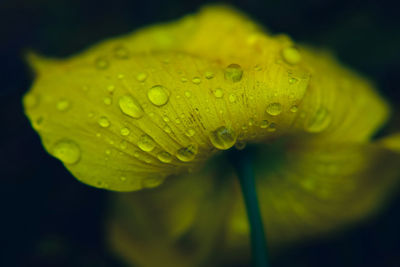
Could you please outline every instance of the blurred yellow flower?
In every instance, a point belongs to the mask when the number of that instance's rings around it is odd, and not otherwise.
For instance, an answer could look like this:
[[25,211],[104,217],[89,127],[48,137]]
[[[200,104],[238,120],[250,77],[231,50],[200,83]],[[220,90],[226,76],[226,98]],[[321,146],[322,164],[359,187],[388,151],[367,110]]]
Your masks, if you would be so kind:
[[25,111],[47,151],[60,160],[77,179],[92,186],[117,191],[134,191],[146,188],[155,188],[128,194],[116,194],[110,224],[110,241],[114,250],[128,261],[143,266],[193,266],[216,257],[227,262],[248,261],[248,224],[234,172],[218,152],[235,147],[242,150],[247,144],[259,144],[255,162],[258,194],[269,243],[272,247],[325,233],[354,222],[376,210],[387,197],[399,178],[400,134],[372,142],[371,137],[388,117],[388,106],[367,80],[339,64],[330,53],[294,44],[287,35],[272,35],[237,11],[225,6],[208,6],[197,14],[187,16],[175,22],[147,27],[129,35],[105,41],[73,57],[62,60],[43,58],[30,53],[29,60],[37,75],[31,90],[24,97]]

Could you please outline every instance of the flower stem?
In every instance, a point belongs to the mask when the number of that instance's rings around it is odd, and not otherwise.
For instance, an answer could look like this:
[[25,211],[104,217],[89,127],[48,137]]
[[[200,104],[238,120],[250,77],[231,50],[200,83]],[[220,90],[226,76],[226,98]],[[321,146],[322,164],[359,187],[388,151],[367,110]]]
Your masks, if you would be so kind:
[[253,262],[255,267],[269,267],[268,261],[266,240],[265,236],[264,229],[259,207],[256,189],[254,172],[252,164],[253,162],[251,151],[245,150],[237,151],[232,152],[231,157],[232,162],[237,170],[245,204],[250,227],[250,234]]

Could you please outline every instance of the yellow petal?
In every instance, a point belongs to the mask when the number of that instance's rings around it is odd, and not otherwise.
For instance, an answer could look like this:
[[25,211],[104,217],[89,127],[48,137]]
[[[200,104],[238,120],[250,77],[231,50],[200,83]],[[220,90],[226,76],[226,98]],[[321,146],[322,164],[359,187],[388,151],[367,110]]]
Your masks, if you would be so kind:
[[[161,186],[150,191],[147,190],[128,194],[117,194],[113,195],[112,215],[109,220],[108,237],[113,250],[122,258],[131,265],[150,266],[197,266],[201,263],[212,259],[215,264],[216,251],[224,235],[224,229],[229,209],[232,203],[231,195],[233,187],[231,181],[222,179],[230,172],[219,172],[214,166],[200,172],[177,178],[173,177],[169,179]],[[213,179],[217,176],[221,179]]]
[[24,98],[25,110],[35,129],[39,132],[46,150],[61,161],[79,180],[90,185],[120,191],[130,191],[159,185],[167,176],[200,168],[204,161],[220,150],[247,143],[265,142],[284,135],[317,141],[335,140],[362,141],[367,139],[386,117],[386,105],[363,79],[341,67],[331,58],[310,50],[296,47],[288,37],[268,35],[246,17],[228,7],[213,6],[202,9],[199,13],[168,24],[152,26],[127,36],[107,41],[67,60],[50,60],[30,55],[30,60],[38,75],[30,91]]
[[[269,158],[265,157],[272,147],[260,155],[256,165],[257,189],[268,242],[274,247],[290,242],[303,240],[325,234],[352,224],[376,212],[385,201],[389,199],[398,184],[400,172],[397,166],[400,161],[400,153],[382,146],[380,141],[374,144],[362,145],[344,143],[338,144],[296,145],[292,144],[278,149],[284,154],[270,154]],[[237,204],[233,209],[234,214],[230,224],[230,235],[228,244],[234,249],[244,248],[248,247],[248,230],[247,220],[239,190]],[[275,166],[268,163],[275,160]]]

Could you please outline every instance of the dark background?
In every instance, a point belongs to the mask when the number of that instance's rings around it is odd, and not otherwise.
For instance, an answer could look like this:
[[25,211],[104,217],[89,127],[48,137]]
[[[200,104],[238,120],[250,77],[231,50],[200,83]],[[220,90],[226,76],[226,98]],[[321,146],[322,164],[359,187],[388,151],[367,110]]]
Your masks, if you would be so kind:
[[[105,38],[129,32],[139,27],[152,23],[175,19],[187,13],[196,11],[203,1],[154,0],[138,1],[119,0],[105,1],[65,0],[0,0],[0,185],[0,266],[125,266],[108,253],[102,234],[103,221],[107,199],[107,192],[82,185],[74,179],[59,162],[45,153],[36,134],[31,128],[22,111],[21,95],[28,90],[33,78],[22,58],[23,49],[30,48],[42,54],[61,57],[75,53]],[[400,124],[398,113],[400,100],[399,86],[400,82],[400,30],[399,8],[392,1],[347,1],[343,0],[267,1],[250,0],[230,2],[276,33],[281,32],[288,33],[297,41],[326,47],[334,51],[341,60],[374,80],[385,97],[391,102],[395,112],[392,120],[378,135],[398,129]],[[272,267],[297,266],[400,266],[400,197],[398,196],[375,218],[336,236],[290,248],[273,258]]]

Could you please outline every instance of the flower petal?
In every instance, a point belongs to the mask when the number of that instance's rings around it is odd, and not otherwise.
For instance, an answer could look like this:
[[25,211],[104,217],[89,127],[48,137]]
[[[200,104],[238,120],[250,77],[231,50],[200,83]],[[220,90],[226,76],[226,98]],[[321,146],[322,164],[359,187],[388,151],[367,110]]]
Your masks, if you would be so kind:
[[220,150],[230,149],[234,144],[241,148],[246,143],[265,142],[284,135],[290,135],[294,138],[320,140],[365,141],[387,116],[387,107],[366,81],[343,68],[332,59],[318,52],[296,47],[287,36],[269,36],[246,17],[228,7],[212,6],[203,9],[200,13],[169,24],[152,26],[131,35],[106,41],[74,57],[64,60],[52,60],[30,55],[29,60],[38,75],[31,90],[24,98],[25,110],[34,127],[39,133],[48,152],[60,160],[79,180],[90,185],[120,191],[130,191],[159,185],[167,176],[199,168],[205,160]]
[[233,189],[231,181],[223,178],[230,172],[219,170],[213,166],[202,171],[181,177],[173,177],[169,179],[161,186],[150,191],[144,191],[126,194],[115,194],[109,222],[108,235],[111,247],[119,256],[132,265],[149,266],[198,266],[216,256],[215,252],[224,236],[224,229],[232,201],[231,194]]
[[[377,211],[387,199],[391,196],[399,181],[400,171],[397,166],[400,161],[400,155],[399,150],[392,150],[382,146],[381,141],[374,144],[363,145],[346,143],[338,144],[292,144],[286,147],[284,155],[274,154],[267,159],[268,151],[261,155],[257,164],[257,189],[269,243],[274,246],[318,236],[351,224]],[[236,208],[233,208],[234,214],[230,227],[230,238],[237,242],[227,242],[238,247],[248,246],[248,232],[247,219],[239,191]],[[279,157],[275,167],[268,163],[274,157]]]

